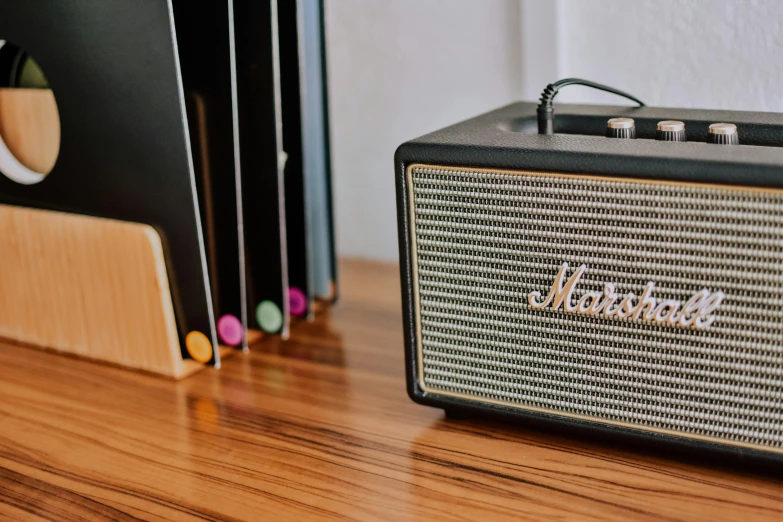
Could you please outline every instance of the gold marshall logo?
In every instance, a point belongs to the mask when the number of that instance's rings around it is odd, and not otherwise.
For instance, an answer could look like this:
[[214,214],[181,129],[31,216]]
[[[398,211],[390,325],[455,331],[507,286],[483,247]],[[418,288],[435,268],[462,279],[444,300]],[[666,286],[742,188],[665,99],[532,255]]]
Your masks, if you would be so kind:
[[586,265],[581,265],[566,282],[566,275],[569,265],[564,261],[545,300],[541,301],[541,293],[536,291],[530,293],[528,297],[529,305],[535,309],[543,309],[551,304],[552,310],[556,310],[562,305],[565,312],[588,315],[600,315],[625,319],[643,320],[666,325],[703,330],[710,326],[716,318],[711,314],[721,305],[725,295],[720,291],[712,293],[706,288],[697,292],[683,305],[678,300],[664,300],[659,303],[651,294],[655,285],[653,281],[648,282],[644,291],[635,304],[636,295],[630,293],[623,297],[618,296],[612,283],[605,283],[603,292],[588,291],[573,305],[572,298],[575,287],[586,270]]

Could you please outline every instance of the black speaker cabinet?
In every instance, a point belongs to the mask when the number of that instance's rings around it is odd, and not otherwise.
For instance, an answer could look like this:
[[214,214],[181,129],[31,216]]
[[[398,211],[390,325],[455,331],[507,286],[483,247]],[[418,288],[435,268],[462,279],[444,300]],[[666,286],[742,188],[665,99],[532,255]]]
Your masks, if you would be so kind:
[[[783,151],[783,115],[766,113],[573,105],[557,105],[553,136],[536,134],[536,104],[516,103],[403,144],[395,156],[408,392],[414,401],[460,414],[488,413],[746,457],[783,463]],[[636,120],[636,140],[606,137],[607,119],[624,116]],[[707,143],[709,125],[720,122],[737,125],[739,145]],[[656,141],[657,124],[664,119],[684,122],[686,142]]]

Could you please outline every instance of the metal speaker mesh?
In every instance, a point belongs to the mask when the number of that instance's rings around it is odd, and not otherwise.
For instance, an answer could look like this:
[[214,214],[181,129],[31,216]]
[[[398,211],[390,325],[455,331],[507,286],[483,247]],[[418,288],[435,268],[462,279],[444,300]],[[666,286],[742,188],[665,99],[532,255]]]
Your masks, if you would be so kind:
[[[419,381],[425,391],[681,435],[778,451],[783,450],[783,191],[524,172],[501,172],[416,166],[408,169],[413,231],[414,302],[417,318]],[[725,298],[710,328],[699,330],[603,316],[588,316],[530,307],[527,295],[536,290],[546,296],[562,263],[588,266],[574,293],[574,302],[587,291],[600,291],[606,281],[616,284],[618,294],[641,294],[649,280],[655,282],[655,298],[685,301],[701,288],[724,292]]]

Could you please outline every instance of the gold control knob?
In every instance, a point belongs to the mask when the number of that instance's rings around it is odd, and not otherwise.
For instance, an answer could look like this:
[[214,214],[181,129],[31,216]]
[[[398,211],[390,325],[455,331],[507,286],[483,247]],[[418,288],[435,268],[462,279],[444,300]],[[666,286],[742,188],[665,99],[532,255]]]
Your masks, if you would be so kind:
[[708,143],[724,145],[739,145],[738,133],[736,125],[729,123],[714,123],[709,126],[709,130],[707,138]]
[[607,121],[606,137],[610,138],[631,139],[636,139],[636,134],[635,121],[631,118],[620,117],[618,118],[612,118]]
[[656,133],[656,140],[661,141],[671,141],[686,142],[685,125],[682,121],[672,120],[666,120],[658,123]]

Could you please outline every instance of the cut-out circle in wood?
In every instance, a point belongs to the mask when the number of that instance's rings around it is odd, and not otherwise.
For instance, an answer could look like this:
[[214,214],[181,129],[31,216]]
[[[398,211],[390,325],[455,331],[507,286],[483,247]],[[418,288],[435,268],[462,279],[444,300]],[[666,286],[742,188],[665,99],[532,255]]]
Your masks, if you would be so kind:
[[10,42],[0,39],[0,172],[17,183],[29,185],[41,182],[54,167],[59,153],[61,132],[58,108],[54,95],[43,72],[33,58],[21,48]]

